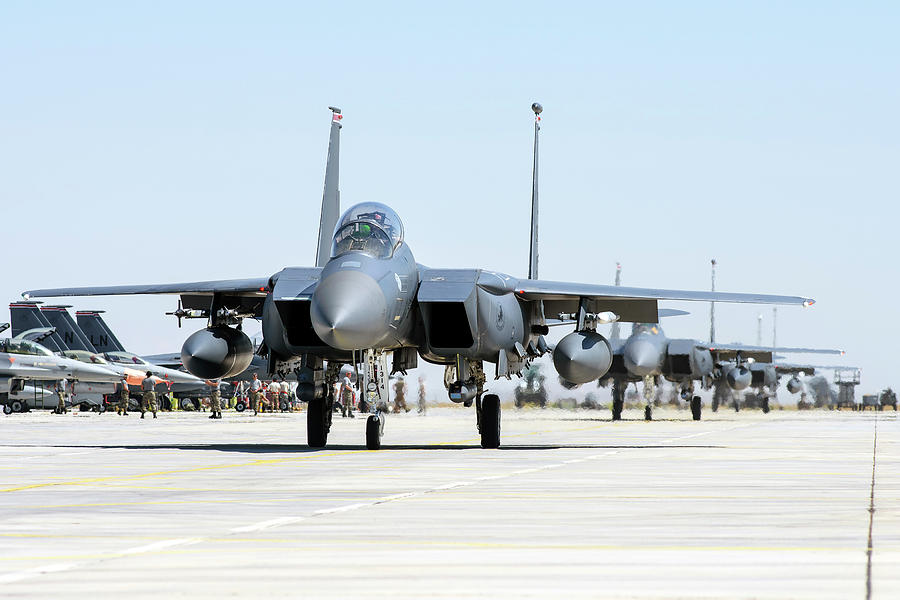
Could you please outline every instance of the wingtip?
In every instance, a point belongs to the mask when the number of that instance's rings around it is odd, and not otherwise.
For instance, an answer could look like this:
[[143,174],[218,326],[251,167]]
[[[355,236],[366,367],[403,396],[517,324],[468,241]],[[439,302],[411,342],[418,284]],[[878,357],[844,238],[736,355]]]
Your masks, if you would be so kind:
[[805,308],[808,308],[815,304],[816,300],[809,298],[811,299],[808,299],[804,300],[803,305]]

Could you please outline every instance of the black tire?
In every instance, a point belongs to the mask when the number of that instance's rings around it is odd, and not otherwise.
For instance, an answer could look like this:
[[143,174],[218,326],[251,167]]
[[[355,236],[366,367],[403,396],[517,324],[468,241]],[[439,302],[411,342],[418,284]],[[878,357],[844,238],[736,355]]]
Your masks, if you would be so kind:
[[645,413],[644,417],[645,421],[652,421],[652,406],[649,405],[645,407]]
[[624,407],[624,400],[614,400],[612,404],[612,420],[615,421],[621,420],[622,416],[622,412]]
[[286,401],[281,401],[279,405],[279,407],[282,412],[286,412],[287,411],[289,407],[289,403]]
[[326,446],[328,430],[327,426],[328,420],[326,402],[324,398],[314,398],[308,402],[307,417],[307,432],[308,446],[314,448],[322,448]]
[[712,402],[711,407],[713,412],[717,412],[717,411],[719,407],[719,398],[715,395],[712,400]]
[[486,394],[482,400],[481,429],[481,447],[488,449],[495,449],[500,447],[501,410],[499,397],[495,394]]
[[25,412],[25,408],[24,403],[18,400],[13,400],[9,405],[12,412],[16,413],[20,413]]
[[733,407],[735,412],[739,412],[740,410],[740,405],[738,401],[738,400],[735,399],[733,403]]
[[693,396],[691,399],[690,404],[692,415],[693,420],[697,421],[701,421],[702,407],[702,399],[698,396]]
[[381,422],[379,417],[375,415],[370,415],[367,420],[366,425],[366,447],[370,450],[378,450],[381,446]]
[[186,411],[191,411],[196,410],[195,404],[191,398],[182,398],[180,401],[180,406],[181,410]]
[[98,412],[101,414],[105,413],[107,411],[107,407],[105,403],[101,403],[98,407]]
[[10,405],[8,404],[4,404],[3,407],[3,413],[7,415],[11,414],[13,411]]
[[236,412],[241,413],[245,411],[247,407],[243,400],[238,400],[240,401],[237,401],[234,408],[235,408]]
[[763,413],[766,414],[771,411],[770,410],[769,400],[770,399],[766,398],[762,401],[761,405]]

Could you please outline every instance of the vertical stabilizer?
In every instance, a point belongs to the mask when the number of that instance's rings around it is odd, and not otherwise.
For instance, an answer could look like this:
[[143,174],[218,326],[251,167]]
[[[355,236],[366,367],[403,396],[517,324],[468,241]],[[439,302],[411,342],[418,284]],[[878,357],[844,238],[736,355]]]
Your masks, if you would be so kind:
[[[612,324],[610,332],[610,340],[617,343],[620,339],[620,326],[618,320]],[[615,286],[621,286],[621,265],[618,261],[616,264],[615,282]]]
[[[710,302],[710,343],[715,343],[715,302]],[[716,267],[717,263],[715,259],[711,259],[711,291],[715,293]]]
[[530,242],[528,274],[528,279],[538,279],[538,235],[539,213],[538,190],[538,178],[539,136],[542,107],[538,102],[532,103],[532,109],[535,115],[534,134],[533,168],[532,195]]
[[106,324],[100,315],[101,311],[78,311],[76,314],[77,324],[87,336],[91,344],[97,351],[103,353],[105,352],[126,351],[122,345]]
[[340,133],[342,116],[340,107],[328,107],[332,112],[332,119],[327,157],[324,187],[320,218],[320,222],[316,260],[316,266],[323,267],[330,258],[332,238],[340,213],[339,168],[340,140]]
[[[48,328],[53,327],[41,312],[36,302],[14,302],[9,305],[12,326],[11,333],[13,337],[17,336],[28,330],[42,328]],[[56,352],[68,349],[61,338],[58,333],[54,332],[43,339],[40,343],[51,351]]]
[[68,350],[82,350],[94,353],[96,351],[84,333],[78,326],[67,310],[68,306],[46,306],[40,308],[42,314],[52,327],[56,327],[57,333],[62,339]]

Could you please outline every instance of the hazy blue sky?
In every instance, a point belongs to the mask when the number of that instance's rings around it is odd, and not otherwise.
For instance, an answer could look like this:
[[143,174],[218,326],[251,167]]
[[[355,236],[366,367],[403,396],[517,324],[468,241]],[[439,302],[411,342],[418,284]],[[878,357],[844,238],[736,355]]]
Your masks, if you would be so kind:
[[[270,275],[285,266],[310,264],[314,257],[331,103],[344,109],[341,184],[344,206],[369,199],[390,204],[404,219],[408,241],[419,263],[449,267],[480,266],[523,276],[527,260],[533,100],[543,102],[540,275],[547,279],[611,283],[616,260],[623,262],[626,285],[706,289],[711,257],[719,259],[719,290],[804,294],[819,300],[813,309],[786,308],[779,310],[779,343],[845,347],[845,363],[862,365],[865,391],[896,384],[897,297],[897,204],[900,187],[900,47],[897,3],[844,2],[447,3],[139,2],[12,2],[0,2],[0,191],[7,243],[0,291],[11,301],[26,287],[180,281]],[[126,344],[139,352],[175,351],[199,320],[179,332],[170,316],[175,297],[77,300],[78,308],[102,307]],[[766,340],[771,340],[771,309],[746,306],[719,306],[719,339],[755,342],[757,313],[765,314]],[[707,305],[679,305],[694,312],[664,324],[670,336],[707,337]]]

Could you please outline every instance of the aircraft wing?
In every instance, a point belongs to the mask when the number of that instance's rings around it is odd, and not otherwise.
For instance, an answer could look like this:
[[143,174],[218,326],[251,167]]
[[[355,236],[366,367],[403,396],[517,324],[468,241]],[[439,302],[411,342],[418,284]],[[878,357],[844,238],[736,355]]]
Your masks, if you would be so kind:
[[784,347],[772,347],[748,345],[735,343],[725,344],[711,344],[699,342],[696,347],[708,350],[714,355],[717,361],[725,361],[736,360],[738,353],[744,359],[752,359],[759,362],[772,363],[776,352],[789,353],[843,355],[844,351],[836,349],[827,349]]
[[211,295],[215,293],[243,296],[257,296],[264,297],[268,291],[269,278],[260,278],[208,281],[168,284],[126,285],[87,287],[54,288],[30,290],[23,292],[24,298],[43,297],[88,296],[133,295],[173,294],[190,295]]
[[545,314],[550,317],[560,313],[571,313],[576,311],[581,299],[587,300],[587,310],[594,312],[611,311],[618,315],[620,321],[657,323],[660,315],[657,305],[658,300],[798,305],[809,306],[815,302],[811,299],[795,296],[656,289],[537,280],[517,280],[514,287],[515,293],[524,300],[543,301]]

